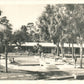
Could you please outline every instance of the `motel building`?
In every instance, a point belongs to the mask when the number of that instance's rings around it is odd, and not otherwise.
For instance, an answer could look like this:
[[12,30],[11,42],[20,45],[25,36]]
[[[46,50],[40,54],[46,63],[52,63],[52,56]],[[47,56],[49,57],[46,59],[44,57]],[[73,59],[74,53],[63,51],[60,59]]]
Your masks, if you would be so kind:
[[[40,44],[42,46],[43,52],[44,53],[52,53],[53,51],[57,52],[56,51],[57,46],[53,43],[41,42],[39,42],[39,46]],[[25,43],[21,45],[22,52],[23,51],[29,50],[29,52],[33,52],[34,50],[34,45],[35,47],[38,43],[38,42],[25,42]],[[72,54],[72,44],[64,43],[64,49],[63,47],[65,54]],[[76,54],[80,54],[80,45],[78,44],[73,44],[74,48],[74,53]],[[11,48],[9,52],[13,52],[14,48],[15,50],[16,45],[14,44],[10,45],[9,48]],[[59,43],[59,52],[61,52],[61,45]],[[84,43],[83,45],[83,55],[84,53]]]

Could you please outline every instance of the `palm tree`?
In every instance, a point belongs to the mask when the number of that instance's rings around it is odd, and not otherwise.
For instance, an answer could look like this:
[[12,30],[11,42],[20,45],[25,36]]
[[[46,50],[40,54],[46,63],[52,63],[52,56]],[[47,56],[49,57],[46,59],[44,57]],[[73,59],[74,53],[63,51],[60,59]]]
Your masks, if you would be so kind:
[[10,22],[9,24],[9,19],[8,21],[6,16],[5,16],[1,18],[0,19],[0,25],[3,29],[1,31],[3,35],[2,43],[3,41],[5,48],[5,56],[6,68],[5,67],[6,70],[4,71],[8,72],[7,61],[8,48],[8,42],[10,41],[12,32],[11,30],[12,30]]

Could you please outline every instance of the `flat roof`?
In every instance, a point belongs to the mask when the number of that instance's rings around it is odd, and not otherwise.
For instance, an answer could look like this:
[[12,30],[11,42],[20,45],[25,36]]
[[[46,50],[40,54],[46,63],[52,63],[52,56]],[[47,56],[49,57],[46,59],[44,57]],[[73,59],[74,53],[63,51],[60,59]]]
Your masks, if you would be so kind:
[[[41,46],[46,47],[55,47],[57,46],[53,43],[39,43]],[[34,46],[38,44],[37,42],[27,42],[23,44],[21,45],[23,46]]]
[[[44,47],[56,47],[56,44],[52,43],[44,42],[40,42],[39,44]],[[23,46],[31,46],[29,47],[37,45],[39,43],[37,42],[26,42],[21,45]],[[77,43],[73,44],[73,47],[75,47],[79,48],[80,46],[80,44],[75,44]],[[69,47],[69,43],[64,43],[64,47]],[[12,44],[12,46],[16,46],[16,44]],[[70,47],[72,47],[72,44],[70,44]],[[61,44],[58,45],[61,47]],[[82,46],[84,47],[84,43]]]

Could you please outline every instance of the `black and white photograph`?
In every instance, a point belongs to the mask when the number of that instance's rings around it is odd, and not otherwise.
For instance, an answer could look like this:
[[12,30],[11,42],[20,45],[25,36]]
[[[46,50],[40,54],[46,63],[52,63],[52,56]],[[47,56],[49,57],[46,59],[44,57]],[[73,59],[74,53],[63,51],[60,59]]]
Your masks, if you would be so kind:
[[54,3],[56,2],[50,3],[40,3],[30,3],[23,1],[21,3],[16,1],[9,3],[4,2],[4,3],[0,2],[0,80],[31,80],[29,81],[36,80],[49,80],[54,81],[52,80],[58,81],[67,80],[71,81],[84,80],[84,3]]

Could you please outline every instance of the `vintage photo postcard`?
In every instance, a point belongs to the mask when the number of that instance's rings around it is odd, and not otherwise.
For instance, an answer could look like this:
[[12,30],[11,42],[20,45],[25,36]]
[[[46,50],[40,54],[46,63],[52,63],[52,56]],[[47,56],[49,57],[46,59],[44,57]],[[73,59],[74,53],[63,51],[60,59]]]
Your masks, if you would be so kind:
[[69,81],[67,82],[61,82],[66,84],[70,81],[79,81],[84,80],[84,2],[82,1],[76,2],[75,0],[70,2],[63,0],[56,1],[54,0],[30,0],[26,0],[22,1],[18,0],[11,0],[7,1],[3,0],[3,1],[0,0],[0,80],[6,82],[6,84],[8,80],[21,82],[22,81],[36,81],[38,80],[37,84],[41,84],[45,82],[42,81],[50,81],[49,84],[54,83],[54,81],[60,81],[58,82],[65,81]]

